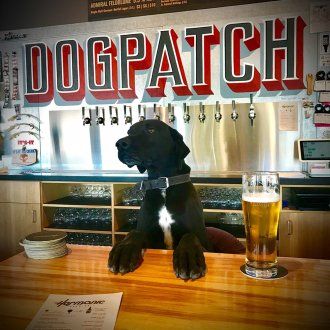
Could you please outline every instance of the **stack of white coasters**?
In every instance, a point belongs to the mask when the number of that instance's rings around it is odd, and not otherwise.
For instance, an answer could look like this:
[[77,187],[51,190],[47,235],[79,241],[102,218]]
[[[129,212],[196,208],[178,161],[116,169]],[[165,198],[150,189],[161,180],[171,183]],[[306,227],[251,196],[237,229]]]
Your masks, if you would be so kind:
[[32,233],[20,241],[20,245],[24,247],[26,254],[29,258],[36,259],[50,259],[65,256],[68,252],[68,248],[67,248],[65,239],[67,235],[65,232],[57,231],[42,231],[40,232]]

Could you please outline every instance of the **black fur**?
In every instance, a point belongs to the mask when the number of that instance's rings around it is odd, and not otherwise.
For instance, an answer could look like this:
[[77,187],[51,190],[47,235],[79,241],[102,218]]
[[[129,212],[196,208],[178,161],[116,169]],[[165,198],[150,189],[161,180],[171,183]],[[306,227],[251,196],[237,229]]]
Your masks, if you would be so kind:
[[[112,272],[124,274],[137,268],[142,263],[142,249],[147,248],[153,248],[162,249],[166,248],[164,241],[164,234],[158,222],[159,210],[165,205],[175,222],[171,227],[174,251],[173,256],[173,265],[176,276],[185,279],[194,279],[205,275],[206,268],[203,249],[209,249],[203,217],[203,212],[201,203],[194,187],[191,182],[170,186],[166,191],[166,198],[163,197],[159,189],[147,190],[139,214],[137,229],[129,233],[124,240],[116,244],[112,249],[109,256],[109,267]],[[135,124],[129,129],[128,136],[117,141],[118,156],[121,161],[131,167],[136,165],[141,173],[148,171],[148,179],[156,179],[160,177],[169,177],[189,173],[191,168],[183,161],[190,151],[183,141],[182,135],[161,121],[155,120],[147,120]]]

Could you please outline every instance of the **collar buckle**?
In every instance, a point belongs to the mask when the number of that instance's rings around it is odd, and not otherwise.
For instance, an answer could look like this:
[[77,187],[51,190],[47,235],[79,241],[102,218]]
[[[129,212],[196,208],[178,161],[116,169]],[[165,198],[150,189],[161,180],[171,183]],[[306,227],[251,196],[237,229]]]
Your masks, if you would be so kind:
[[[167,190],[165,189],[169,188],[170,184],[169,183],[169,178],[167,177],[161,177],[158,179],[162,181],[159,181],[159,186],[158,188],[163,190]],[[161,184],[165,183],[164,184],[164,185]]]

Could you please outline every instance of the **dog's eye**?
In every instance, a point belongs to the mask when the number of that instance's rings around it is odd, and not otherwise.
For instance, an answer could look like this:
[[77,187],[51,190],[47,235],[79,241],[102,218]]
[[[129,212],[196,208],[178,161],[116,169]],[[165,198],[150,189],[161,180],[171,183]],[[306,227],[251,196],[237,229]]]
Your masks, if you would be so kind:
[[155,129],[153,128],[149,128],[147,129],[148,133],[153,134],[155,131]]

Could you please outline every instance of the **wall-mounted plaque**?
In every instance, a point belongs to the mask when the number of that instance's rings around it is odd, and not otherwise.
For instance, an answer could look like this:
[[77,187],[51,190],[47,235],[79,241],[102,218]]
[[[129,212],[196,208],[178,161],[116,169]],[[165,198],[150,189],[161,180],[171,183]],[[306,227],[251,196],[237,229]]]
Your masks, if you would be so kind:
[[269,1],[273,0],[252,0],[248,1],[240,0],[165,0],[106,0],[108,1],[100,0],[89,0],[88,13],[88,17],[89,21],[138,16],[159,14],[175,12],[218,7],[241,5],[251,3],[255,3]]

